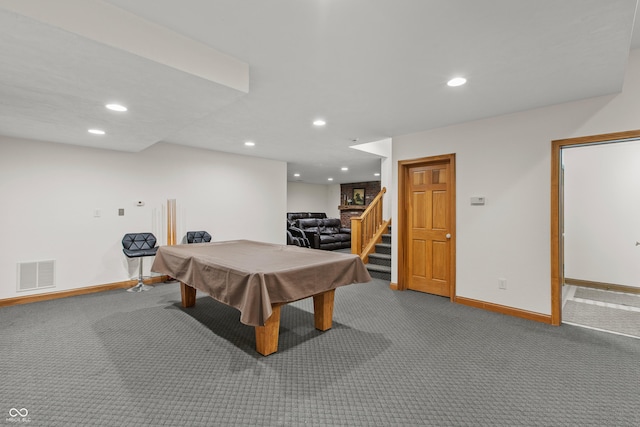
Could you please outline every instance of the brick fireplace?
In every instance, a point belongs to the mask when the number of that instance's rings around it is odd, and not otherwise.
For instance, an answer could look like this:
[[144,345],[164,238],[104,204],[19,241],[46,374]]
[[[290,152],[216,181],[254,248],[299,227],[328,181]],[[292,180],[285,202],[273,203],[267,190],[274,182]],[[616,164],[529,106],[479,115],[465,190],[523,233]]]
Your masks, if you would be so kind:
[[[343,227],[351,227],[351,217],[356,217],[361,215],[373,199],[377,196],[381,189],[381,185],[380,181],[372,181],[368,182],[341,184],[341,194],[339,207],[341,223]],[[358,194],[363,195],[363,204],[358,204],[354,199]],[[359,190],[356,195],[354,197],[354,190]]]

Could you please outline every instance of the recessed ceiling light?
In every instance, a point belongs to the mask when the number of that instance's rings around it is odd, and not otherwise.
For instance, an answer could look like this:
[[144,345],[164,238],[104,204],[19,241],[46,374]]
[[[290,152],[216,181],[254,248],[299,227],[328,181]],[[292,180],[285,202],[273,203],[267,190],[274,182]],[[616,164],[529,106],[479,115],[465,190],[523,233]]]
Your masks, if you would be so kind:
[[324,126],[326,125],[326,121],[322,119],[316,119],[313,123],[314,126],[318,126],[319,127]]
[[374,176],[380,176],[380,173],[374,173]]
[[333,181],[333,178],[329,177],[331,178],[328,178],[328,181]]
[[298,173],[294,173],[294,175],[292,176],[296,177],[300,177],[300,174]]
[[127,107],[124,106],[119,104],[107,104],[105,107],[110,110],[120,112],[125,112],[128,110]]
[[243,144],[246,146],[251,147],[255,146],[255,143],[251,141],[247,141]]
[[349,170],[348,167],[342,167],[341,170],[344,171],[348,171]]
[[99,135],[104,135],[105,133],[105,131],[98,129],[89,129],[88,132],[92,134]]
[[457,78],[453,78],[447,82],[447,85],[451,87],[455,87],[463,85],[467,82],[466,78],[460,77],[455,77]]

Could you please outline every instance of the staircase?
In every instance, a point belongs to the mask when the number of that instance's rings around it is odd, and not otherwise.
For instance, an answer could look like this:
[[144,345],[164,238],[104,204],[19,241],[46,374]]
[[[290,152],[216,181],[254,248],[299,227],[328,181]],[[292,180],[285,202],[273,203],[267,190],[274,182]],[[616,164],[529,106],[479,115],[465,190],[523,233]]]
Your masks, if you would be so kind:
[[[391,219],[383,220],[383,197],[387,189],[383,187],[376,197],[372,201],[360,217],[351,217],[351,243],[352,253],[359,255],[363,261],[367,259],[368,263],[365,265],[372,277],[388,281],[391,281]],[[375,243],[379,241],[380,239],[381,243]],[[387,234],[382,234],[386,231]]]
[[367,269],[372,277],[391,282],[391,226],[388,229],[388,234],[382,234],[382,242],[375,245],[375,252],[368,255],[368,263],[365,265]]

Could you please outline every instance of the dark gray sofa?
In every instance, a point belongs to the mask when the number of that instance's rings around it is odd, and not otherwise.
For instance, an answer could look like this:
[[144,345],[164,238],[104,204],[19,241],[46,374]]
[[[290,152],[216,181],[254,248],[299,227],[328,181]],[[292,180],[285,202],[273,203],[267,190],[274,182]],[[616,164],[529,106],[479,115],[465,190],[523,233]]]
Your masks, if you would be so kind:
[[336,218],[300,218],[295,221],[295,227],[303,231],[309,241],[311,247],[316,249],[329,250],[351,248],[351,229],[342,227],[340,219]]
[[306,239],[309,247],[317,249],[330,250],[351,248],[351,229],[342,227],[340,219],[334,218],[327,218],[326,213],[320,212],[287,212],[287,219],[288,237],[290,233],[293,238],[288,238],[288,244],[302,245],[296,242],[296,237],[302,233]]

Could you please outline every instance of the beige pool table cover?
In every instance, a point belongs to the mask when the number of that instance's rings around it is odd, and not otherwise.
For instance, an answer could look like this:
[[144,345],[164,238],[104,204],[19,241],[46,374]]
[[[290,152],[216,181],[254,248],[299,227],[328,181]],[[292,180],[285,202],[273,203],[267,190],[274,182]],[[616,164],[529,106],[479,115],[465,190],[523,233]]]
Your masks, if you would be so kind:
[[238,309],[241,313],[240,322],[253,326],[261,326],[272,315],[272,304],[292,302],[348,284],[370,282],[371,278],[362,261],[357,255],[313,249],[244,240],[222,242],[163,246],[159,248],[151,270],[174,278],[209,295],[216,300]]

